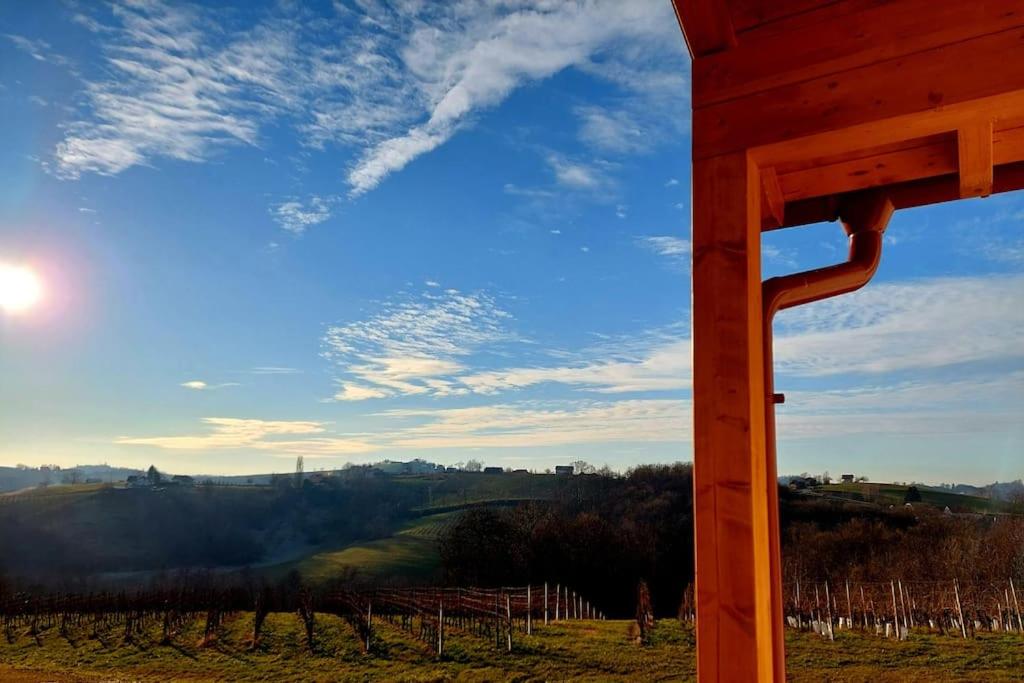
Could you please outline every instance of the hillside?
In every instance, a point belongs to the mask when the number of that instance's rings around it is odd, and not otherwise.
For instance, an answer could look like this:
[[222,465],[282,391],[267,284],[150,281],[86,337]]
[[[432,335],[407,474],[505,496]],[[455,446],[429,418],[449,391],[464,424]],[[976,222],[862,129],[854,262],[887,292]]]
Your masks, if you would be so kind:
[[[1003,513],[1012,512],[1019,507],[1008,501],[997,498],[956,492],[944,488],[915,485],[921,497],[920,503],[942,509],[949,507],[952,512],[973,513]],[[818,487],[812,491],[833,496],[885,506],[892,505],[903,505],[907,500],[907,494],[911,486],[898,484],[863,482],[835,483]]]

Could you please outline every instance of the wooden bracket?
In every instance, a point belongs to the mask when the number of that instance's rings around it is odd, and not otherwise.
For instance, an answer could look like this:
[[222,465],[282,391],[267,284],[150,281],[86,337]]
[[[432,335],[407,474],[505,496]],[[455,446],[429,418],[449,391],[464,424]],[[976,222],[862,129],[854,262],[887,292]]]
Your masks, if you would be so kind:
[[958,128],[957,136],[960,198],[988,197],[993,192],[993,136],[991,119]]

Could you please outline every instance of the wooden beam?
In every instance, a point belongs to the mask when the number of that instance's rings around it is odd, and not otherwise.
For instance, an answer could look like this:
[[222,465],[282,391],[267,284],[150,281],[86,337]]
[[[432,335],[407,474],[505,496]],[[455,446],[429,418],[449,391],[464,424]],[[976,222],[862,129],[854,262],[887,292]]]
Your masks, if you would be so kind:
[[1024,25],[1024,0],[901,0],[897,2],[880,2],[876,0],[847,0],[822,6],[810,12],[799,13],[765,27],[744,33],[734,49],[694,60],[692,68],[694,106],[700,107],[857,68]]
[[694,461],[698,674],[701,681],[784,681],[783,616],[773,610],[772,592],[782,590],[771,582],[772,532],[768,506],[768,469],[765,462],[764,373],[760,257],[760,236],[762,183],[759,171],[745,152],[693,162],[693,227]]
[[993,184],[993,144],[992,121],[987,120],[961,127],[957,133],[958,147],[958,163],[960,198],[983,197],[992,194]]
[[725,0],[673,0],[673,5],[692,58],[700,57],[729,49],[736,46],[736,37]]
[[[860,126],[888,136],[876,142],[880,144],[952,130],[934,126],[968,116],[984,116],[986,106],[997,110],[992,119],[1017,115],[1024,109],[1024,59],[1012,58],[1021,53],[1024,30],[1017,28],[830,75],[695,109],[693,115],[693,157],[702,158],[781,143],[816,135],[841,134],[848,149],[863,145],[864,140],[848,130]],[[795,158],[831,153],[836,149],[806,149],[812,141],[802,140],[803,154]]]
[[761,170],[762,185],[764,194],[765,219],[770,220],[776,225],[784,224],[785,200],[775,167],[768,167]]
[[[959,176],[955,174],[886,186],[886,190],[898,210],[947,202],[960,199]],[[783,228],[837,220],[837,207],[846,195],[831,195],[823,197],[816,197],[787,204],[785,222]],[[1024,190],[1024,161],[994,167],[993,194]],[[764,230],[776,229],[776,225],[764,224]]]

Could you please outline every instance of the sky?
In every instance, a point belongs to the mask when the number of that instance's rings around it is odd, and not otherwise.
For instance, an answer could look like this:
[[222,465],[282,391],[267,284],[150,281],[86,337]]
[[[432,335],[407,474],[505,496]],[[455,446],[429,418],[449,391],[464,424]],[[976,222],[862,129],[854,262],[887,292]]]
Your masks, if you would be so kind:
[[[640,463],[691,460],[689,60],[669,2],[403,1],[183,3],[140,0],[4,2],[0,36],[0,262],[35,269],[44,290],[39,304],[17,315],[0,311],[0,465],[108,463],[186,473],[286,472],[302,454],[308,470],[415,456],[449,465],[475,459],[490,465],[541,470],[579,459],[621,470]],[[776,321],[777,388],[788,395],[779,415],[779,472],[850,472],[876,480],[980,483],[1024,477],[1024,197],[1007,195],[899,212],[890,223],[880,270],[871,285],[855,294],[783,312]],[[762,246],[765,277],[825,265],[845,258],[845,237],[836,223],[765,233]]]

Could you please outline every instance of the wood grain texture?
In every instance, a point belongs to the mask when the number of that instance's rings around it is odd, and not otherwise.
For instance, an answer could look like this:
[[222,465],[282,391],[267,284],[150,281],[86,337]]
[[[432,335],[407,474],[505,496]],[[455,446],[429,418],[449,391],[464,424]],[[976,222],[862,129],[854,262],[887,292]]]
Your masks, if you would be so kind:
[[760,201],[762,190],[760,172],[744,153],[695,161],[693,171],[693,215],[694,468],[697,608],[698,612],[698,672],[701,680],[784,680],[784,656],[778,632],[782,627],[782,615],[772,612],[772,585],[769,568],[771,551],[765,459],[764,386],[761,311],[760,254]]

